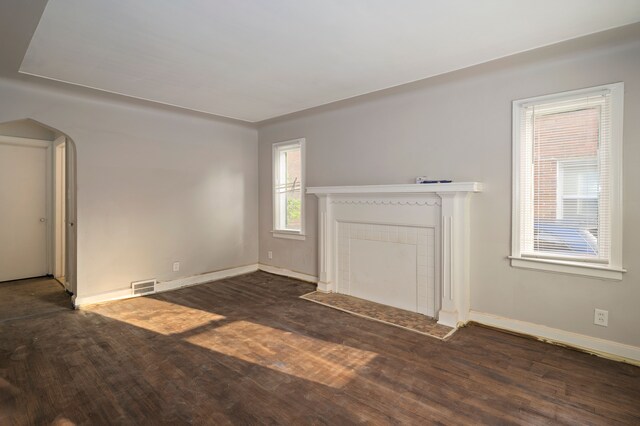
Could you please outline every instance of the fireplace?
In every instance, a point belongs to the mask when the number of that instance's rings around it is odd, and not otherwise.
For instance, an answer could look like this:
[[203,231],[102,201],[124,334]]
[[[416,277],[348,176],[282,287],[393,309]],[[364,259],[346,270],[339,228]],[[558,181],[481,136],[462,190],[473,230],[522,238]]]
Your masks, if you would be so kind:
[[465,183],[314,187],[307,189],[307,193],[316,195],[319,199],[319,291],[342,293],[434,317],[442,324],[454,327],[467,321],[469,309],[469,193],[481,191],[481,183]]

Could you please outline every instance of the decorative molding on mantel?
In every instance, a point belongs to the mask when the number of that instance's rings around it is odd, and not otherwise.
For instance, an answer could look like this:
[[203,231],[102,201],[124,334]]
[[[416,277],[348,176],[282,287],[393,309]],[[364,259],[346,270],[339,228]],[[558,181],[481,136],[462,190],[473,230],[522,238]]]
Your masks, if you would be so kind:
[[[318,290],[328,292],[343,292],[338,271],[338,258],[337,223],[343,222],[432,227],[436,230],[438,239],[437,289],[435,296],[439,301],[438,322],[446,326],[456,327],[468,321],[470,308],[469,267],[470,211],[469,194],[484,190],[481,182],[453,182],[437,184],[415,184],[309,187],[306,193],[318,196],[318,227],[319,231],[318,246],[319,265]],[[415,206],[416,210],[412,209],[392,210],[401,206]]]
[[436,197],[428,199],[422,200],[408,200],[386,199],[332,199],[330,204],[359,204],[382,205],[390,205],[413,206],[427,206],[441,205],[440,199]]
[[342,186],[312,187],[307,188],[307,194],[314,194],[318,196],[323,194],[327,195],[340,194],[425,194],[430,193],[434,194],[452,192],[482,192],[484,186],[479,182],[453,182],[449,183],[429,184],[402,184],[380,185]]

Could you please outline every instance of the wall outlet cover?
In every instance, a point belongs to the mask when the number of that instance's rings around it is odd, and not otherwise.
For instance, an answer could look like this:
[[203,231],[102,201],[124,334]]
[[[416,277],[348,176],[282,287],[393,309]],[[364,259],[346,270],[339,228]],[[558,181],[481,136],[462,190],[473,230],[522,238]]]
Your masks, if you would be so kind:
[[608,325],[608,311],[596,308],[594,314],[594,324],[597,325],[605,327],[609,326]]

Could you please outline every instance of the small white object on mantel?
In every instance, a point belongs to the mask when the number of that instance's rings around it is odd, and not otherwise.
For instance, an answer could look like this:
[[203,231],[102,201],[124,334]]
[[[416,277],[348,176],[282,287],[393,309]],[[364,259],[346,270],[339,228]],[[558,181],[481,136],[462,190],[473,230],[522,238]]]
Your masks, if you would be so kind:
[[[454,182],[450,183],[309,187],[306,192],[318,196],[319,268],[318,291],[350,294],[347,274],[341,271],[344,282],[340,283],[338,266],[345,261],[338,259],[338,226],[343,223],[423,229],[433,229],[436,235],[434,248],[437,253],[433,256],[437,261],[433,275],[435,282],[428,285],[429,291],[427,295],[422,285],[416,277],[416,311],[437,317],[439,323],[453,328],[468,322],[470,307],[469,271],[470,241],[470,211],[469,194],[483,191],[481,182]],[[380,297],[385,297],[385,289],[372,289],[372,293],[380,302]],[[433,308],[425,307],[421,299],[433,301]],[[341,254],[341,259],[350,255]]]

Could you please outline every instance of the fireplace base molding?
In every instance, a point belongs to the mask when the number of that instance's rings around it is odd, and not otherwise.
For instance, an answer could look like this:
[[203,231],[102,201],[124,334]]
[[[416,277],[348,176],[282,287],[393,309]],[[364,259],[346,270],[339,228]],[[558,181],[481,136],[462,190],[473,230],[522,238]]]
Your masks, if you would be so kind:
[[307,188],[307,193],[318,196],[319,244],[319,272],[318,291],[346,294],[435,317],[440,324],[455,328],[469,319],[469,194],[482,191],[482,185],[476,181],[463,183],[316,187]]

